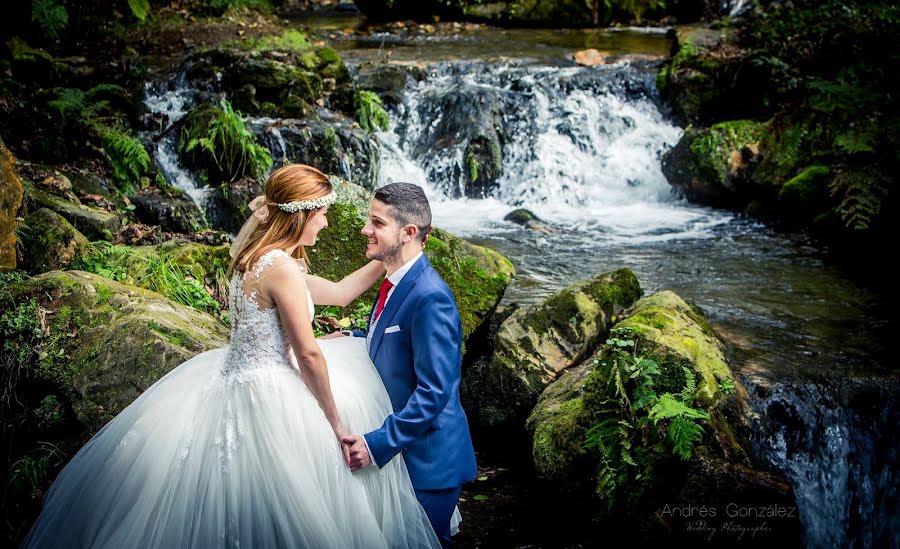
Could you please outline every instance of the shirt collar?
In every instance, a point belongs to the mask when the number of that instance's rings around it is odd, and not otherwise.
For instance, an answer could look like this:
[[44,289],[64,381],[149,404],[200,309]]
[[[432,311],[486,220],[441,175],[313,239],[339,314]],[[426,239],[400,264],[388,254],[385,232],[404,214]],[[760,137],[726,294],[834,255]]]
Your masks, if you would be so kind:
[[421,250],[417,255],[397,270],[391,275],[387,279],[392,283],[393,287],[397,286],[405,275],[419,259],[423,254]]

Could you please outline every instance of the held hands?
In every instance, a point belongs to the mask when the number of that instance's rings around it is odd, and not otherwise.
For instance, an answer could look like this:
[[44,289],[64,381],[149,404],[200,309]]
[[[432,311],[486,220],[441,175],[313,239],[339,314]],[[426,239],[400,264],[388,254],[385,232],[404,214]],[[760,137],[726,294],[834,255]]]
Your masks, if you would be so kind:
[[349,464],[351,471],[357,471],[371,464],[372,462],[365,441],[362,436],[350,435],[341,438],[341,443],[349,448]]
[[339,331],[338,332],[334,332],[320,337],[319,339],[334,339],[342,337],[347,337],[347,334],[346,334]]
[[340,424],[333,428],[335,435],[341,447],[341,449],[345,463],[349,466],[351,465],[350,450],[350,446],[344,442],[344,438],[351,438],[351,437],[343,426]]

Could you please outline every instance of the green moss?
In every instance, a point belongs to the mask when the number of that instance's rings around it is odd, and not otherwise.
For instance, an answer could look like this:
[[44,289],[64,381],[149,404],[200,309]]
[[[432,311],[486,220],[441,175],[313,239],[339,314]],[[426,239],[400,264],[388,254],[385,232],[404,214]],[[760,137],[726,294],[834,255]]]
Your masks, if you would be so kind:
[[742,147],[759,142],[765,131],[765,124],[750,120],[737,120],[716,124],[707,129],[695,132],[690,143],[690,149],[692,154],[693,172],[703,179],[725,185],[728,177],[728,170],[729,162],[732,151],[739,151]]
[[831,174],[830,168],[826,166],[816,165],[805,168],[796,176],[785,182],[779,193],[779,199],[797,206],[802,206],[822,202],[828,195],[827,177]]

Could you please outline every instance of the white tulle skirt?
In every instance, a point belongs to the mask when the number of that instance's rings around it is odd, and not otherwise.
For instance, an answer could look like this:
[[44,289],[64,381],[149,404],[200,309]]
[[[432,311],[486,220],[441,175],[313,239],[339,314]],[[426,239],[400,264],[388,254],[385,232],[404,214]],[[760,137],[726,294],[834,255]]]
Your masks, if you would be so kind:
[[[23,543],[28,547],[246,547],[312,547],[316,548],[439,547],[438,540],[414,494],[403,459],[395,459],[380,470],[372,466],[352,474],[344,463],[338,443],[317,403],[297,371],[283,366],[224,374],[228,347],[202,353],[168,373],[98,432],[63,470],[45,497],[44,509]],[[389,398],[365,350],[362,337],[319,341],[327,362],[336,405],[349,431],[361,434],[380,426],[391,410]]]

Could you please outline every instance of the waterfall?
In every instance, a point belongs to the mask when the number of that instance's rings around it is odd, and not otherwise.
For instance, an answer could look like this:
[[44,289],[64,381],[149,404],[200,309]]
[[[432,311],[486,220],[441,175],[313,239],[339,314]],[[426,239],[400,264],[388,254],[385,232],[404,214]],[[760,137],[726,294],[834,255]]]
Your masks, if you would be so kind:
[[156,85],[146,83],[144,102],[153,120],[158,120],[160,125],[154,133],[154,145],[153,155],[167,182],[188,195],[197,203],[201,210],[205,212],[205,205],[212,189],[198,186],[194,178],[180,163],[177,152],[178,133],[174,125],[186,116],[196,100],[195,93],[186,84],[183,78],[179,77],[170,83],[163,83]]
[[763,398],[754,402],[757,420],[754,430],[759,454],[765,455],[770,464],[784,472],[793,485],[808,547],[887,547],[900,527],[898,451],[893,432],[900,419],[896,396],[900,391],[895,378],[851,378],[820,382],[793,382],[775,387]]
[[[391,128],[380,134],[382,163],[380,184],[401,180],[423,183],[435,205],[435,217],[442,226],[467,236],[491,230],[512,208],[525,207],[552,221],[585,229],[596,228],[610,236],[652,238],[697,235],[697,226],[707,227],[729,220],[729,215],[691,207],[676,199],[660,168],[660,155],[677,142],[683,132],[661,113],[652,74],[625,63],[602,67],[568,68],[470,62],[443,64],[431,68],[431,78],[407,86],[402,104],[391,113]],[[495,127],[502,143],[502,167],[494,188],[485,200],[461,199],[465,185],[466,135],[445,130],[466,127],[473,123]]]

